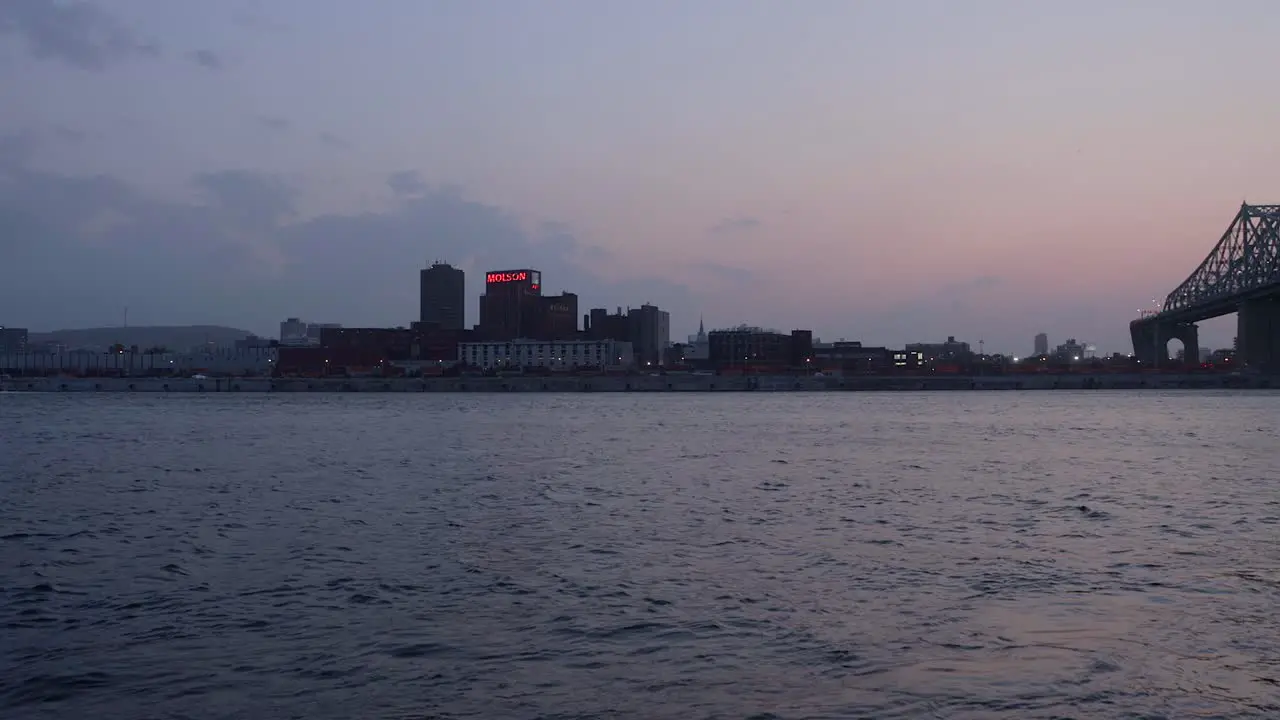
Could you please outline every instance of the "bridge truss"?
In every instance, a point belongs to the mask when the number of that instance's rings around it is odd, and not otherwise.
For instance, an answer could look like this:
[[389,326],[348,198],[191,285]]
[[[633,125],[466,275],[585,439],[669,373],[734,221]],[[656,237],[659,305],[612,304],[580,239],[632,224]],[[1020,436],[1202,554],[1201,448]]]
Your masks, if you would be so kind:
[[1214,249],[1193,273],[1166,298],[1162,312],[1181,311],[1260,290],[1272,285],[1280,285],[1280,205],[1254,205],[1242,204],[1241,209]]

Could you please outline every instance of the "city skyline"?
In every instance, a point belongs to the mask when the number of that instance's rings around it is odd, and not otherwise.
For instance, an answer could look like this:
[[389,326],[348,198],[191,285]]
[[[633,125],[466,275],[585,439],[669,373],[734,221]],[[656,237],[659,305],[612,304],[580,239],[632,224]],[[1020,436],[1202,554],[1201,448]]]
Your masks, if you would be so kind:
[[[893,346],[952,337],[1024,354],[1041,331],[1056,345],[1072,336],[1110,352],[1128,349],[1128,321],[1177,286],[1211,249],[1242,199],[1264,202],[1280,198],[1269,136],[1278,108],[1265,98],[1241,113],[1232,102],[1265,68],[1264,36],[1280,22],[1280,9],[1255,2],[1163,4],[1164,13],[1087,2],[1064,9],[994,2],[877,6],[815,1],[804,5],[651,3],[610,7],[584,2],[480,4],[388,2],[372,6],[283,0],[176,6],[166,2],[0,3],[0,77],[15,101],[0,122],[1,324],[43,330],[116,324],[125,305],[135,325],[218,323],[268,335],[282,317],[297,316],[354,326],[408,325],[419,312],[415,271],[437,256],[467,271],[467,317],[478,317],[479,273],[501,267],[540,267],[552,292],[575,291],[583,308],[653,303],[671,311],[673,338],[692,334],[701,315],[720,328],[745,323]],[[1234,317],[1202,324],[1201,345],[1230,347]]]
[[[533,282],[532,288],[540,293],[542,273],[536,269],[483,271],[479,283],[483,289],[474,300],[478,307],[477,318],[468,318],[464,308],[469,304],[465,271],[445,261],[436,259],[422,268],[418,272],[419,315],[409,322],[362,327],[383,328],[401,328],[420,322],[439,326],[446,330],[480,330],[484,322],[484,297],[495,282],[499,286],[512,281]],[[1067,334],[1061,343],[1047,333],[1039,332],[1033,337],[1031,350],[992,347],[986,350],[984,338],[973,340],[948,336],[944,342],[958,342],[973,348],[976,355],[1003,356],[1014,359],[1063,354],[1064,348],[1079,347],[1076,359],[1134,354],[1124,349],[1101,348],[1096,343]],[[566,290],[578,312],[569,311],[578,324],[577,331],[583,339],[590,336],[588,316],[615,311],[623,315],[648,308],[659,309],[646,302],[637,306],[629,303],[591,308],[576,306],[577,294]],[[305,320],[292,315],[278,324],[278,329],[270,332],[247,331],[258,337],[286,340],[286,326],[298,325],[303,331],[307,327],[354,327],[340,322]],[[814,334],[813,340],[824,345],[841,344],[852,341],[870,347],[890,347],[889,343],[879,343],[863,338],[833,337],[823,338]],[[741,322],[725,325],[713,325],[711,331],[728,331],[748,328],[776,333],[782,333],[777,327],[765,327],[754,323]],[[704,315],[699,314],[697,332],[678,336],[670,335],[669,329],[664,331],[672,344],[681,345],[706,332]],[[35,329],[36,334],[113,328],[108,325],[83,328],[64,327]],[[1202,358],[1217,350],[1234,350],[1236,340],[1233,336],[1231,346],[1218,347],[1199,345],[1198,352]],[[1177,340],[1171,342],[1169,357],[1181,356],[1185,350]],[[902,345],[934,344],[940,341],[935,338],[918,338]],[[125,322],[122,328],[127,328],[128,307],[121,310]],[[447,287],[441,287],[441,274],[447,275]],[[1150,316],[1154,310],[1139,309],[1142,316]],[[555,300],[560,296],[545,296],[546,300]],[[808,328],[794,328],[810,332]],[[230,330],[231,326],[219,325]]]

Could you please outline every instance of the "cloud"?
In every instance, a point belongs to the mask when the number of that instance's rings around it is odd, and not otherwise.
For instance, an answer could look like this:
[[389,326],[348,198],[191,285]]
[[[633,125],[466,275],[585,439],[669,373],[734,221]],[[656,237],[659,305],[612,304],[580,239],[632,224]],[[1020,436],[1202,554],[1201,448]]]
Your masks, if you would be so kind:
[[58,124],[53,124],[41,129],[27,129],[8,135],[0,135],[0,172],[5,168],[25,167],[33,161],[38,150],[51,147],[64,147],[70,145],[78,145],[84,142],[87,136],[84,132]]
[[29,164],[40,144],[40,139],[37,133],[31,130],[26,130],[18,133],[0,136],[0,177],[5,168],[21,168]]
[[85,70],[101,70],[112,64],[139,57],[154,57],[159,55],[159,47],[154,43],[142,41],[133,31],[123,25],[112,15],[90,3],[81,1],[61,3],[50,0],[1,0],[0,5],[0,36],[11,35],[22,40],[35,58],[61,61]]
[[263,14],[256,9],[251,9],[234,14],[232,22],[237,26],[249,30],[272,32],[280,32],[288,30],[288,26],[272,19]]
[[188,58],[193,62],[206,69],[213,70],[219,70],[223,67],[223,63],[219,55],[212,51],[202,49],[188,53]]
[[715,280],[739,286],[756,281],[758,276],[751,270],[705,261],[692,264],[691,269],[706,275]]
[[84,141],[86,137],[85,133],[78,130],[61,125],[56,124],[49,127],[49,133],[59,141],[65,144],[78,144]]
[[322,132],[319,136],[320,141],[327,146],[340,149],[348,149],[352,147],[352,143],[332,133],[326,132]]
[[261,115],[256,118],[257,123],[269,130],[279,132],[283,132],[292,128],[292,123],[287,119],[275,116]]
[[604,266],[608,263],[617,261],[615,254],[601,247],[592,245],[578,247],[577,256],[579,261],[583,263],[585,267],[600,267]]
[[[585,243],[564,224],[527,222],[507,210],[468,198],[460,189],[428,184],[415,174],[397,175],[418,180],[413,195],[394,195],[387,211],[298,218],[296,208],[302,189],[273,176],[241,169],[200,174],[191,180],[200,193],[196,201],[178,202],[151,197],[118,178],[69,176],[35,169],[20,161],[23,152],[10,152],[0,168],[0,281],[0,306],[22,309],[8,322],[36,327],[110,325],[120,306],[128,305],[139,323],[209,323],[235,325],[269,333],[284,316],[297,316],[356,325],[403,325],[417,318],[417,266],[439,257],[468,270],[469,322],[475,323],[483,270],[521,266],[541,269],[549,291],[578,291],[584,310],[592,306],[634,305],[653,298],[688,314],[694,305],[690,289],[660,278],[603,279],[584,258],[609,257],[609,252]],[[24,140],[8,143],[17,149],[30,145]]]
[[387,179],[387,186],[398,196],[410,196],[419,195],[427,189],[427,185],[417,171],[401,171],[390,174]]
[[255,227],[269,227],[295,215],[296,191],[281,179],[245,170],[229,170],[197,175],[194,179],[195,185],[214,201],[227,219],[240,224]]
[[761,220],[753,217],[736,217],[724,219],[711,226],[707,232],[712,235],[727,235],[753,231],[761,228],[763,224]]

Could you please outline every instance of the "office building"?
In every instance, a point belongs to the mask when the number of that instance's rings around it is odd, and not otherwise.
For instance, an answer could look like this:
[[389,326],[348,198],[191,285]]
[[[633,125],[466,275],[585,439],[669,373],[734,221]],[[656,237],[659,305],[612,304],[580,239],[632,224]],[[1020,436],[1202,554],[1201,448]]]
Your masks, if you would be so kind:
[[574,293],[564,292],[555,296],[541,296],[538,303],[537,316],[530,335],[531,338],[543,340],[571,340],[578,339],[578,296]]
[[812,332],[807,330],[796,330],[788,334],[756,327],[740,326],[735,328],[713,331],[708,334],[710,366],[720,371],[732,370],[752,372],[774,372],[792,368],[798,369],[812,367],[814,348]]
[[341,324],[333,323],[308,323],[296,318],[289,318],[280,323],[280,337],[279,344],[287,346],[320,346],[321,334],[324,329],[340,328]]
[[[485,276],[485,291],[480,300],[480,314],[479,331],[485,340],[504,341],[528,337],[535,333],[542,313],[541,284],[541,275],[539,271],[530,269],[487,272]],[[576,307],[574,322],[576,326]]]
[[26,352],[29,338],[29,333],[27,329],[0,326],[0,353],[9,354],[16,354]]
[[297,344],[279,347],[278,373],[287,375],[367,374],[373,371],[383,375],[394,366],[404,370],[424,371],[430,368],[441,369],[456,362],[458,343],[470,338],[470,330],[442,330],[433,324],[415,323],[412,328],[357,328],[323,327],[316,345]]
[[1084,359],[1092,353],[1093,348],[1072,338],[1055,348],[1052,355],[1055,359],[1061,362],[1078,362]]
[[633,364],[634,351],[630,343],[611,340],[570,340],[566,341],[514,340],[515,341],[465,342],[459,344],[457,359],[469,367],[487,370],[521,370],[527,368],[547,368],[552,370],[595,369],[605,370],[626,368]]
[[1034,339],[1034,356],[1043,356],[1049,354],[1049,343],[1047,334],[1043,333],[1038,333]]
[[956,340],[954,336],[949,336],[944,343],[914,343],[906,345],[905,352],[915,354],[923,358],[924,363],[942,362],[947,363],[964,362],[972,359],[973,354],[969,343]]
[[631,308],[628,313],[630,333],[629,339],[632,343],[636,354],[636,364],[642,366],[649,365],[654,366],[661,365],[664,351],[670,344],[670,314],[650,304],[645,304],[638,308]]
[[905,362],[905,358],[897,357],[898,353],[885,347],[869,347],[858,341],[842,340],[830,343],[818,343],[813,346],[814,363],[821,372],[834,375],[870,374],[887,371],[900,361]]
[[465,326],[465,272],[446,263],[436,262],[431,267],[420,270],[420,303],[419,322],[433,324],[444,330],[462,330]]
[[280,323],[279,340],[281,345],[307,345],[307,324],[298,318],[289,318]]
[[584,319],[584,333],[588,339],[597,340],[616,340],[628,342],[632,341],[630,319],[620,306],[615,313],[611,314],[604,308],[593,308]]
[[338,329],[343,326],[338,323],[307,323],[306,338],[307,344],[314,345],[320,345],[323,331],[328,330]]

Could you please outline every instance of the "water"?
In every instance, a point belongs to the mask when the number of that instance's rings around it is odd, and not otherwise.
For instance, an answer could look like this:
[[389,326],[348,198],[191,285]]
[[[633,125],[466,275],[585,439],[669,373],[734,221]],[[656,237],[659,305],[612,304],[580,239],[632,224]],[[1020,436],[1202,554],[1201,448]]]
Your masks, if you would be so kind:
[[1280,716],[1280,446],[1277,442],[1278,394],[1053,392],[900,394],[219,396],[0,395],[0,717],[376,718],[1159,718]]

